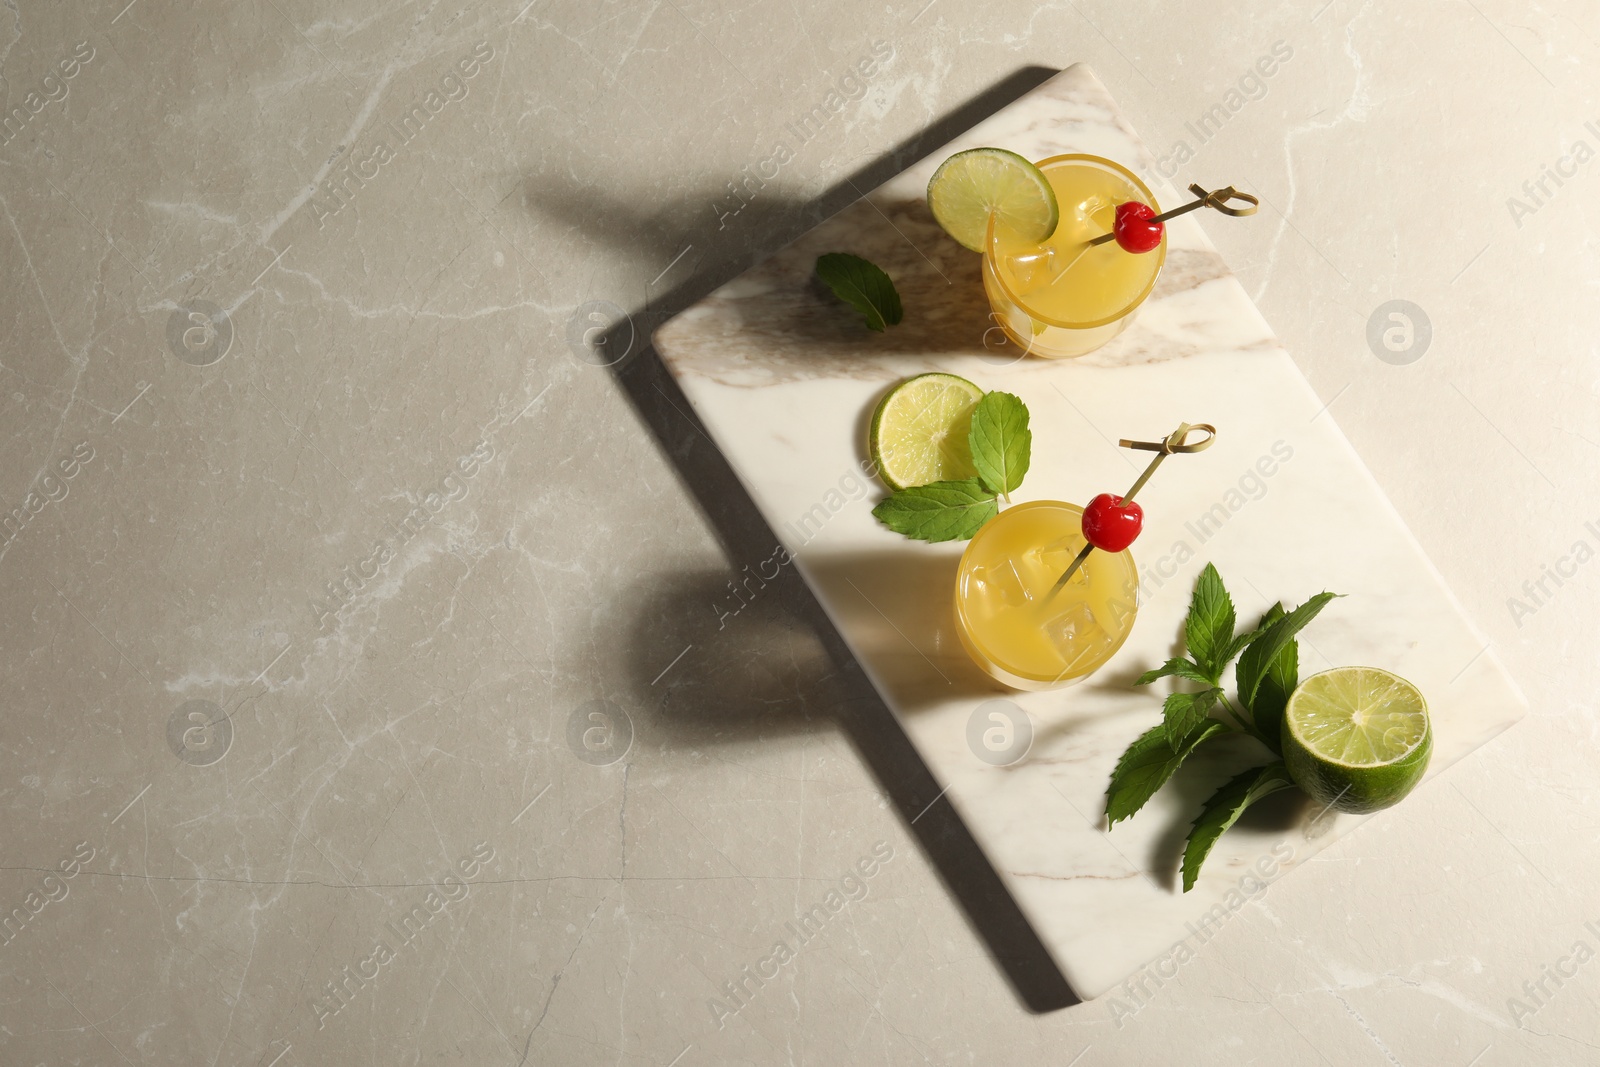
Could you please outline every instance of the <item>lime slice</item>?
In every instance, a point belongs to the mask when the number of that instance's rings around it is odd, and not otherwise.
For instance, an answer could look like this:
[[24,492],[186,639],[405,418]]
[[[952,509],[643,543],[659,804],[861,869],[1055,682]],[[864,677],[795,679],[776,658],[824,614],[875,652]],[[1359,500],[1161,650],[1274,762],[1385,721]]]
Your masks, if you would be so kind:
[[1377,668],[1349,666],[1318,673],[1300,683],[1286,705],[1281,744],[1290,775],[1299,786],[1319,802],[1342,812],[1365,813],[1389,807],[1407,795],[1422,777],[1432,752],[1432,736],[1426,702],[1421,692],[1407,680]]
[[960,480],[976,476],[968,441],[973,409],[985,392],[969,380],[951,374],[929,373],[907,379],[884,396],[873,415],[869,441],[870,453],[885,484],[896,490],[946,480]]
[[977,148],[955,154],[938,167],[928,186],[928,203],[938,223],[960,244],[971,251],[984,252],[991,213],[998,216],[998,221],[1023,241],[1043,242],[1054,233],[1060,219],[1056,196],[1047,178],[1037,167],[1015,152],[994,148]]

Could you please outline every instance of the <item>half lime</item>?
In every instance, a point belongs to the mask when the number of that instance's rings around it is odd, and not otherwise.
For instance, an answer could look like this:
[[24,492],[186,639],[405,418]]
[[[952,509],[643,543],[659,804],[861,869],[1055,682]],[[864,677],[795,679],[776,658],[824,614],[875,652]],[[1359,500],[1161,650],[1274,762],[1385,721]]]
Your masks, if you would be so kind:
[[1281,743],[1287,767],[1296,784],[1321,803],[1341,812],[1366,813],[1389,807],[1407,795],[1422,778],[1432,752],[1432,735],[1426,702],[1421,692],[1409,681],[1379,668],[1346,666],[1315,674],[1298,685],[1286,705]]

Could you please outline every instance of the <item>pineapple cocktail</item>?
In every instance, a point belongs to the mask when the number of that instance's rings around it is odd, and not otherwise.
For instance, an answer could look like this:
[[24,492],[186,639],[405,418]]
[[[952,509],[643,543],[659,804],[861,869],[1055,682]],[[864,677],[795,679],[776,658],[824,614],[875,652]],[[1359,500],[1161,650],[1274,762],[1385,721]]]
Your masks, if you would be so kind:
[[1083,508],[1064,502],[1038,501],[1008,507],[979,530],[965,550],[957,573],[955,607],[958,635],[974,662],[1001,683],[1019,689],[1044,689],[1076,681],[1100,667],[1120,648],[1131,631],[1137,608],[1138,575],[1130,551],[1091,553],[1063,586],[1056,585],[1086,544],[1081,527]]
[[1167,254],[1166,221],[1203,206],[1233,216],[1253,214],[1259,199],[1230,187],[1209,192],[1198,184],[1188,187],[1197,200],[1157,215],[1155,195],[1130,169],[1103,157],[1082,153],[1054,155],[1034,164],[1011,150],[988,147],[957,152],[938,167],[929,183],[928,202],[935,219],[960,245],[983,254],[982,276],[993,319],[1024,354],[1053,358],[1080,356],[1101,346],[1121,332],[1154,288]]
[[1133,313],[1153,289],[1167,255],[1164,227],[1147,253],[1131,255],[1114,241],[1091,246],[1090,241],[1114,231],[1118,206],[1130,202],[1155,204],[1154,195],[1131,171],[1109,160],[1079,153],[1052,157],[1036,164],[1050,185],[1059,206],[1059,223],[1045,241],[1030,240],[994,214],[988,229],[983,266],[984,285],[994,316],[1009,338],[1030,354],[1053,359],[1081,355],[1103,345],[1129,325]]

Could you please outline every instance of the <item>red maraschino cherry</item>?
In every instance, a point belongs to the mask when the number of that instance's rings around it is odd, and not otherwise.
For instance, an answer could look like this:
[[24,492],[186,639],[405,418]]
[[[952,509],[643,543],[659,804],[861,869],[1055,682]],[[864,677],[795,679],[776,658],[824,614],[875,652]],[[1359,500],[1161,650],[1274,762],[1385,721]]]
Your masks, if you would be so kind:
[[1136,201],[1130,201],[1119,204],[1115,211],[1113,233],[1116,241],[1122,249],[1131,253],[1147,253],[1160,245],[1164,231],[1164,223],[1156,218],[1156,213],[1149,205]]
[[[1057,580],[1047,598],[1054,597],[1081,567],[1094,549],[1115,552],[1123,551],[1136,539],[1142,528],[1143,510],[1133,499],[1148,481],[1165,458],[1171,454],[1202,452],[1214,442],[1217,430],[1209,424],[1190,424],[1185,422],[1163,439],[1155,442],[1122,440],[1117,443],[1122,447],[1151,451],[1158,453],[1125,494],[1118,496],[1104,492],[1092,499],[1082,512],[1081,527],[1086,543]],[[1204,433],[1204,438],[1191,443],[1187,438],[1192,430]]]
[[[1114,240],[1127,252],[1138,254],[1150,252],[1161,244],[1165,221],[1204,207],[1210,207],[1226,215],[1238,217],[1255,214],[1260,200],[1254,195],[1237,191],[1231,186],[1209,192],[1197,184],[1191,184],[1188,190],[1198,198],[1190,203],[1157,215],[1151,206],[1139,201],[1129,201],[1116,206],[1112,230],[1088,241],[1089,246],[1094,247]],[[1228,206],[1233,199],[1244,203],[1243,207]]]
[[1143,510],[1139,503],[1108,493],[1102,493],[1092,499],[1082,512],[1082,531],[1086,541],[1096,548],[1110,552],[1120,552],[1129,547],[1142,530]]

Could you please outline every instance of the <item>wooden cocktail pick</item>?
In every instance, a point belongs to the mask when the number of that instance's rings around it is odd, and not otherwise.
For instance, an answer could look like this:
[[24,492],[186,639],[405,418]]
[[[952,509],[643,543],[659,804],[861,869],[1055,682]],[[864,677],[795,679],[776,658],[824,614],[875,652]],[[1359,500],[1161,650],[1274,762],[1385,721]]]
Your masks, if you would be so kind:
[[[1149,206],[1138,201],[1129,201],[1117,206],[1113,229],[1087,243],[1091,247],[1115,240],[1127,251],[1137,253],[1150,251],[1159,244],[1166,221],[1203,207],[1210,207],[1226,215],[1237,217],[1254,214],[1258,210],[1259,199],[1251,194],[1241,192],[1230,186],[1209,192],[1197,184],[1191,184],[1188,190],[1198,198],[1194,201],[1158,215],[1154,214]],[[1236,199],[1247,203],[1246,207],[1229,207],[1227,201]]]
[[[1142,510],[1132,503],[1134,497],[1146,484],[1160,465],[1169,455],[1202,451],[1211,446],[1216,438],[1216,428],[1208,424],[1190,424],[1185,422],[1163,439],[1155,442],[1120,440],[1118,445],[1132,449],[1154,451],[1158,453],[1125,494],[1119,497],[1096,497],[1084,511],[1085,535],[1086,543],[1052,588],[1045,600],[1052,598],[1063,588],[1097,546],[1091,538],[1090,509],[1101,502],[1111,509],[1132,511],[1133,531],[1120,545],[1119,551],[1137,535],[1139,525],[1142,521]],[[1191,431],[1204,431],[1204,438],[1191,443],[1187,439]]]

